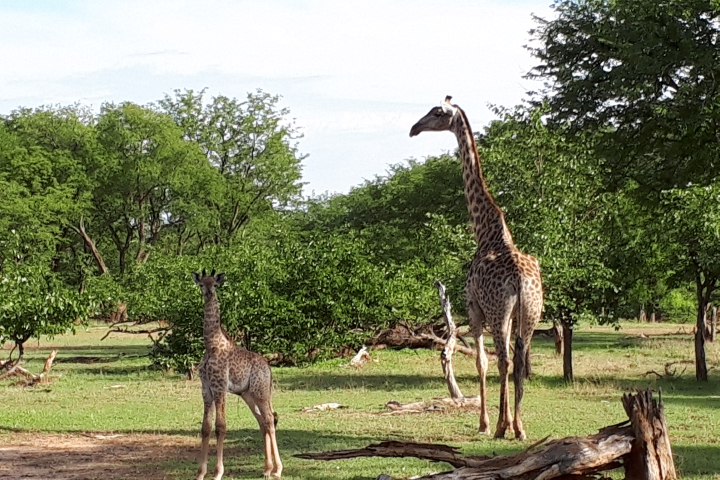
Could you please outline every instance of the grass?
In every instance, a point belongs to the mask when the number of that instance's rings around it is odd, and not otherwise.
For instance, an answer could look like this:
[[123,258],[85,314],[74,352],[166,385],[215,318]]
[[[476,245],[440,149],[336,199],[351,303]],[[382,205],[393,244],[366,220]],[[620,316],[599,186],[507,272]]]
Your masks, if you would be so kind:
[[[533,379],[527,383],[523,409],[528,441],[496,440],[477,434],[477,414],[463,412],[397,416],[379,416],[388,400],[407,402],[447,395],[447,388],[441,374],[438,351],[373,351],[373,362],[360,371],[343,366],[348,360],[334,360],[303,368],[274,368],[275,385],[274,404],[280,418],[278,438],[285,466],[284,478],[325,479],[371,479],[383,472],[401,478],[449,469],[446,465],[411,459],[387,459],[367,458],[334,462],[315,462],[291,457],[295,453],[361,447],[380,440],[393,439],[454,444],[469,454],[512,453],[549,434],[552,438],[593,433],[603,426],[626,419],[619,399],[623,392],[637,388],[662,389],[676,462],[684,479],[715,479],[720,471],[720,371],[711,368],[709,383],[695,382],[693,365],[678,364],[678,376],[661,379],[645,373],[651,370],[663,373],[665,363],[693,359],[691,327],[681,326],[625,324],[619,332],[609,328],[585,326],[574,334],[575,384],[566,384],[562,379],[562,359],[554,354],[552,342],[541,337],[533,342]],[[100,342],[106,328],[97,326],[77,333],[28,345],[26,368],[38,372],[50,349],[58,349],[52,384],[20,389],[8,381],[0,382],[0,448],[36,433],[72,435],[99,431],[127,435],[163,435],[198,445],[202,406],[198,381],[148,368],[147,339],[117,335]],[[230,396],[228,404],[228,433],[225,478],[258,478],[262,468],[262,446],[256,422],[240,398]],[[152,460],[160,478],[191,478],[196,467],[194,458],[173,458],[172,454]],[[465,395],[477,394],[475,362],[457,353],[454,363],[459,384]],[[492,362],[488,381],[491,422],[497,421],[498,385],[497,368]],[[340,402],[347,409],[304,414],[301,408],[327,402]],[[720,366],[720,345],[708,344],[708,366]]]

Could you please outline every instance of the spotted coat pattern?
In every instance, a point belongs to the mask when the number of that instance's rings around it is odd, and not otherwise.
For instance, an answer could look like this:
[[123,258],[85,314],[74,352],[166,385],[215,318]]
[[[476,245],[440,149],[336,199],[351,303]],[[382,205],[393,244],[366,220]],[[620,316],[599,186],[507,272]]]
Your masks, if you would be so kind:
[[215,428],[217,443],[217,462],[213,480],[220,480],[224,472],[223,457],[223,444],[226,432],[225,409],[227,392],[241,396],[248,406],[258,422],[263,439],[265,453],[264,476],[277,478],[281,477],[282,467],[275,432],[277,417],[273,410],[271,401],[272,389],[272,376],[268,362],[260,355],[240,347],[228,338],[221,326],[219,308],[216,289],[224,280],[224,274],[214,275],[214,271],[210,276],[193,274],[194,281],[201,287],[204,299],[204,320],[203,333],[205,348],[205,354],[199,366],[204,407],[204,413],[201,433],[202,437],[201,458],[196,480],[202,480],[207,472],[207,462],[213,413],[215,412]]
[[[521,417],[521,403],[523,395],[523,381],[530,373],[529,353],[533,330],[540,320],[543,306],[543,290],[538,260],[516,248],[502,212],[488,191],[474,138],[465,113],[458,107],[449,103],[449,96],[443,105],[434,108],[411,129],[411,136],[427,131],[452,131],[456,136],[462,161],[462,170],[466,201],[477,244],[477,248],[468,271],[466,285],[466,302],[471,330],[477,344],[477,357],[476,364],[480,378],[481,409],[480,416],[480,432],[489,433],[489,417],[486,404],[486,380],[488,361],[484,346],[484,330],[490,331],[496,347],[501,386],[499,417],[495,434],[496,439],[504,437],[506,432],[514,433],[517,438],[526,439]],[[513,379],[515,387],[514,418],[510,410],[509,393],[510,342],[513,332],[515,336]]]

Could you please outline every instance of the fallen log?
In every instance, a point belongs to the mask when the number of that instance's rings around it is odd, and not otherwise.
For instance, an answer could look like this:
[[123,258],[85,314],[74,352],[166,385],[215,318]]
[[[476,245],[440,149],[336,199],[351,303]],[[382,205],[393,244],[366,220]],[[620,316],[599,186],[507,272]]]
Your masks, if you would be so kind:
[[450,463],[456,470],[425,476],[420,479],[445,480],[548,480],[560,477],[578,479],[588,478],[599,473],[623,467],[626,473],[626,480],[676,480],[676,474],[661,400],[656,401],[649,391],[623,395],[622,402],[629,419],[619,424],[606,427],[595,434],[584,437],[569,437],[548,442],[544,439],[522,452],[508,456],[484,457],[460,455],[457,448],[444,445],[423,444],[408,442],[384,442],[359,449],[296,455],[301,458],[323,460],[333,460],[366,456],[401,457],[415,457],[433,461]]

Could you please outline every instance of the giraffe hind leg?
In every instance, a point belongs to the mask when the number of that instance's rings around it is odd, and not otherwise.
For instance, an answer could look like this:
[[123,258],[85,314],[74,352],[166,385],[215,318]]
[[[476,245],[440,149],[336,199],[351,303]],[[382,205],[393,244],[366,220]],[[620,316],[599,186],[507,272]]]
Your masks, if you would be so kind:
[[271,403],[269,399],[258,398],[250,393],[246,392],[241,395],[258,422],[263,440],[265,458],[264,465],[263,476],[267,478],[280,478],[282,473],[283,466],[280,457],[276,436],[277,414],[273,411]]

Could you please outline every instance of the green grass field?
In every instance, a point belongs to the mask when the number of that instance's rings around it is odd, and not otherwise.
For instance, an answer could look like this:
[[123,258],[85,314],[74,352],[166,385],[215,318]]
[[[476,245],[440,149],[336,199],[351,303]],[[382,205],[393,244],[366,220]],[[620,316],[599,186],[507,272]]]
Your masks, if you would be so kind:
[[[383,472],[399,478],[451,469],[448,465],[412,459],[368,458],[327,463],[293,458],[296,453],[360,447],[384,439],[447,443],[461,447],[464,453],[485,454],[515,452],[545,436],[587,435],[626,418],[619,399],[624,391],[649,387],[662,390],[676,462],[683,478],[719,478],[720,456],[720,345],[708,344],[709,383],[695,382],[693,364],[678,363],[676,377],[661,380],[647,371],[664,372],[665,363],[693,360],[691,326],[625,324],[621,330],[585,326],[576,332],[574,342],[576,383],[569,385],[562,381],[562,359],[554,353],[551,341],[540,337],[533,342],[533,377],[527,385],[523,407],[528,441],[496,440],[476,433],[478,420],[476,413],[452,412],[386,417],[384,404],[392,399],[403,403],[447,395],[437,351],[373,351],[373,361],[360,370],[345,367],[346,358],[325,362],[305,368],[275,368],[274,406],[280,416],[278,439],[285,466],[284,479],[371,479]],[[25,448],[41,464],[45,455],[58,455],[46,461],[58,472],[85,450],[92,449],[92,469],[75,478],[191,478],[196,468],[202,407],[198,380],[189,381],[181,376],[148,369],[147,338],[114,336],[100,342],[106,328],[98,326],[70,335],[28,344],[26,368],[37,373],[50,349],[58,349],[52,383],[23,389],[10,381],[0,382],[0,478],[10,478],[35,460],[2,461],[3,453],[19,460]],[[256,422],[240,398],[230,396],[227,410],[229,427],[226,451],[226,478],[259,478],[262,470],[262,445]],[[477,395],[477,378],[473,360],[456,353],[455,366],[459,384],[465,395]],[[491,423],[497,421],[498,381],[496,365],[491,361],[489,378]],[[346,409],[309,413],[302,412],[302,408],[326,402],[340,402]],[[110,466],[104,464],[105,453],[118,455]],[[36,478],[29,469],[24,478]],[[126,472],[113,477],[110,471]]]

